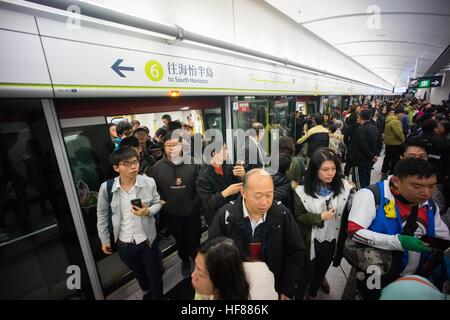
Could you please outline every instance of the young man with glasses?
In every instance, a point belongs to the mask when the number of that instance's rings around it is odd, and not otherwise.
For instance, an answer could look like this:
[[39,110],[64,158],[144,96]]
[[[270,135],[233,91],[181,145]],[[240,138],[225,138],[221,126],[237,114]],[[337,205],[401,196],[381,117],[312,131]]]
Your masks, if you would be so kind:
[[102,251],[108,255],[112,254],[112,244],[115,243],[121,260],[129,267],[136,277],[143,292],[143,298],[155,300],[163,299],[162,264],[161,254],[156,240],[155,215],[161,208],[160,199],[154,179],[139,174],[139,161],[136,151],[128,147],[123,147],[111,153],[110,160],[114,170],[120,175],[113,180],[105,181],[100,187],[97,206],[97,224],[98,232],[102,245]]
[[182,275],[188,277],[191,272],[191,263],[190,258],[194,259],[194,251],[200,245],[201,229],[201,223],[200,216],[201,204],[197,196],[196,188],[195,184],[198,172],[198,166],[194,164],[193,159],[187,156],[183,156],[182,149],[181,136],[175,132],[169,131],[161,140],[164,150],[163,158],[154,165],[151,170],[151,176],[155,179],[161,199],[165,202],[163,208],[165,216],[165,222],[170,232],[175,238],[179,256],[182,261]]

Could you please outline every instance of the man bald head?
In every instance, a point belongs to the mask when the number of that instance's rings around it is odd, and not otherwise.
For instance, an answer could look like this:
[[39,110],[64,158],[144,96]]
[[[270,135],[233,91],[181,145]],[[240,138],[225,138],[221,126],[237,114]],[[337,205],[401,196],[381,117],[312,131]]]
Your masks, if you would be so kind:
[[274,193],[274,187],[272,178],[264,169],[253,169],[246,174],[243,180],[243,188],[241,192],[245,205],[250,216],[255,217],[260,217],[264,215],[272,205]]

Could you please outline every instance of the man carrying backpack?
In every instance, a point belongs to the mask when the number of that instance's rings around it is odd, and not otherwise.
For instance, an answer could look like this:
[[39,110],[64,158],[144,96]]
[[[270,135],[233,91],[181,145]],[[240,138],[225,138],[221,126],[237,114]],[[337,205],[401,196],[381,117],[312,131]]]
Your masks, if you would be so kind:
[[[381,276],[381,288],[371,286],[368,278],[372,275],[367,267],[365,278],[358,281],[358,289],[364,299],[378,299],[382,288],[400,276],[413,274],[422,272],[422,255],[430,252],[431,248],[419,238],[425,235],[443,239],[450,240],[449,230],[441,219],[438,208],[430,198],[436,186],[436,169],[427,161],[418,158],[399,161],[395,168],[394,175],[385,180],[367,188],[362,189],[355,194],[348,220],[348,230],[349,238],[355,242],[365,246],[364,255],[360,255],[360,258],[377,256],[390,261],[373,261],[373,264],[389,264],[387,272]],[[369,251],[380,252],[380,254],[371,255]],[[369,260],[368,265],[372,264]]]
[[133,272],[136,277],[143,292],[143,299],[161,300],[163,296],[162,267],[162,258],[156,239],[155,221],[154,216],[161,208],[160,199],[154,179],[143,175],[138,175],[139,169],[139,163],[136,151],[128,147],[123,147],[113,152],[109,158],[115,172],[119,173],[119,177],[106,181],[101,185],[98,196],[97,211],[97,229],[102,245],[102,249],[105,254],[112,254],[112,248],[117,247],[120,258]]

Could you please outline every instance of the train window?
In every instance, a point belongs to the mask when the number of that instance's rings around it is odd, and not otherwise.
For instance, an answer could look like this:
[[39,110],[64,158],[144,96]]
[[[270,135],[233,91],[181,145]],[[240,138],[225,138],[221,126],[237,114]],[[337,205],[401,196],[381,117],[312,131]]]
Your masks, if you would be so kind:
[[68,267],[74,265],[79,267],[82,275],[87,273],[58,166],[40,100],[1,100],[0,118],[2,123],[0,127],[0,293],[0,299],[92,299],[93,295],[88,276],[81,276],[81,290],[72,290],[67,287]]
[[341,111],[342,101],[342,97],[340,96],[328,96],[328,98],[324,98],[323,101],[324,113],[328,114],[333,115],[338,111]]
[[[286,136],[295,137],[295,119],[296,97],[237,97],[232,100],[233,112],[233,129],[239,129],[248,130],[254,122],[259,122],[270,132],[266,136],[266,151],[270,153],[271,147],[268,142],[271,141],[271,129],[279,129],[279,136]],[[244,141],[236,141],[238,147]],[[241,140],[241,137],[236,138]]]

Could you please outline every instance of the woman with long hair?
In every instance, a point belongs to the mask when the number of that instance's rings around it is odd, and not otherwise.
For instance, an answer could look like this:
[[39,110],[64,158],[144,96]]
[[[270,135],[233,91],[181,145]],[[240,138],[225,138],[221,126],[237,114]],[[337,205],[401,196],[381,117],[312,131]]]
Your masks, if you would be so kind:
[[309,285],[308,296],[315,297],[319,288],[324,281],[326,273],[333,259],[335,267],[340,264],[341,254],[345,237],[349,198],[353,188],[342,176],[341,163],[335,152],[328,148],[320,148],[313,153],[306,172],[305,183],[296,188],[294,197],[295,217],[305,243],[309,248],[306,254],[306,267],[303,273],[305,277],[301,282],[296,298],[301,300]]
[[242,255],[232,239],[221,237],[217,237],[209,240],[202,244],[197,254],[195,261],[195,269],[192,275],[192,284],[196,293],[196,299],[229,300],[275,300],[279,298],[274,288],[275,284],[273,274],[264,262],[248,262]]

